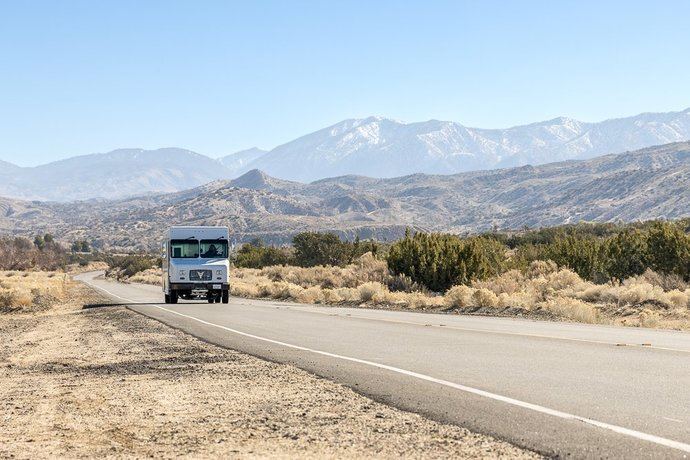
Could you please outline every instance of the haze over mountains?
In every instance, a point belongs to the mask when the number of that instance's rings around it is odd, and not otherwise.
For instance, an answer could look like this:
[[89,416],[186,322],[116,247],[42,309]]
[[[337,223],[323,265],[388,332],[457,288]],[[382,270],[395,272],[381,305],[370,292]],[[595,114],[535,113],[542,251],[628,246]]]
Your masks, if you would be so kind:
[[21,168],[0,162],[0,196],[37,200],[67,201],[96,198],[116,199],[150,193],[180,191],[218,179],[232,179],[256,168],[278,178],[306,182],[337,176],[352,174],[383,178],[419,173],[443,174],[540,164],[572,159],[585,159],[673,142],[690,140],[690,108],[680,112],[642,114],[632,117],[589,123],[563,118],[505,129],[486,129],[468,128],[458,123],[433,120],[415,123],[406,123],[378,117],[345,121],[299,138],[267,152],[255,148],[215,159],[184,149],[168,148],[155,150],[123,149],[101,154],[85,155],[30,168]]
[[461,233],[488,230],[495,226],[501,229],[548,226],[581,221],[630,221],[664,218],[690,217],[690,141],[587,160],[447,175],[418,174],[388,179],[377,179],[351,175],[304,184],[273,178],[258,170],[253,170],[232,181],[220,180],[186,191],[109,201],[47,203],[0,199],[0,233],[31,235],[48,231],[67,241],[83,237],[104,248],[120,250],[155,249],[163,232],[170,224],[207,225],[228,225],[235,241],[240,242],[259,237],[268,242],[285,243],[296,233],[304,230],[333,231],[345,236],[391,240],[402,235],[406,227]]

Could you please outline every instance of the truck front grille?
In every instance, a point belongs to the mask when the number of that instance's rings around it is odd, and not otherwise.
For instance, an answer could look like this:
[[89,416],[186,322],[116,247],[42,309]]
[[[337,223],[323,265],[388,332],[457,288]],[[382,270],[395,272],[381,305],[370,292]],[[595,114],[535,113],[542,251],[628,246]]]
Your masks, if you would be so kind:
[[211,281],[212,279],[212,271],[210,270],[190,270],[189,276],[189,280],[192,281]]

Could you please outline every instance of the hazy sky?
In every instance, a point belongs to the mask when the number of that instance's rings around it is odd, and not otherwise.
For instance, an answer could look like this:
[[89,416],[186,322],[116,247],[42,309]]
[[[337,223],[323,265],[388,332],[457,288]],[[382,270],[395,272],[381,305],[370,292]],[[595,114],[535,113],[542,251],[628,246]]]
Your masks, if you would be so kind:
[[565,115],[590,122],[647,111],[681,110],[690,106],[690,1],[421,1],[184,1],[0,1],[0,159],[28,166],[79,154],[108,151],[120,147],[184,147],[215,157],[253,146],[270,148],[346,118],[381,115],[408,121],[443,119],[481,127],[506,127]]

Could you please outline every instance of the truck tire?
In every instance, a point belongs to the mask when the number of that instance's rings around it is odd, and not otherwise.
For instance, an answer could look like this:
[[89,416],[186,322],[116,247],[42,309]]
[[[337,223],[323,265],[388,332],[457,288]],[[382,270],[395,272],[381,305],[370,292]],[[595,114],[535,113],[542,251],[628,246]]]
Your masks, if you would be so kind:
[[177,304],[178,302],[178,295],[177,291],[171,291],[170,296],[170,303],[173,304]]
[[165,294],[165,302],[166,304],[170,304],[171,302],[170,296],[169,294]]
[[228,290],[224,290],[222,293],[222,303],[224,304],[228,304],[229,302],[229,292]]
[[210,293],[207,295],[207,299],[208,303],[214,303],[215,299],[215,295]]

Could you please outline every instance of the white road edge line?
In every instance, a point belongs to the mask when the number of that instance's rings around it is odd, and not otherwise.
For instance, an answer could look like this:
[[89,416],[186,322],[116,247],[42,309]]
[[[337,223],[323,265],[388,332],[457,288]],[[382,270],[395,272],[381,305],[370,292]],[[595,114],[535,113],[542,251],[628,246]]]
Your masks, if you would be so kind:
[[[286,347],[321,355],[378,368],[438,384],[512,405],[568,420],[574,420],[621,434],[667,447],[690,453],[690,444],[672,440],[607,423],[556,410],[471,387],[440,379],[423,374],[383,364],[309,348],[251,334],[213,323],[163,307],[156,305],[151,305],[158,309],[239,335]],[[88,283],[88,284],[113,296],[128,302],[136,302],[136,301],[119,296],[101,287]]]

